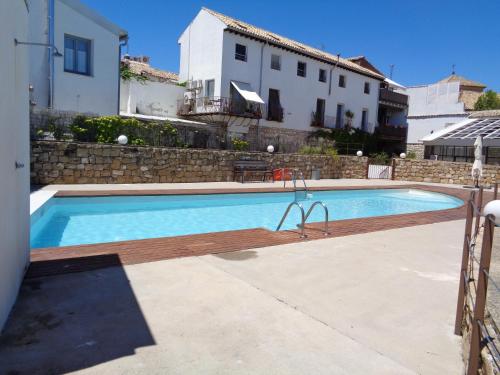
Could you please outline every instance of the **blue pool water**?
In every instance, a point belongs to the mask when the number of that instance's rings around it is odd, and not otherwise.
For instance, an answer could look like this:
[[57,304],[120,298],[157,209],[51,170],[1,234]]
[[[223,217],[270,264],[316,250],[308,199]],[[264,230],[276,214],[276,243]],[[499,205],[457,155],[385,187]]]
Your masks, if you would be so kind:
[[[294,198],[294,193],[252,193],[248,194],[179,195],[171,196],[144,196],[65,198],[53,198],[33,214],[31,220],[31,248],[64,246],[193,234],[263,227],[274,231],[287,207]],[[463,205],[462,201],[452,196],[411,189],[385,189],[381,190],[351,190],[312,192],[311,198],[301,201],[306,211],[315,200],[322,200],[328,207],[331,220],[337,220],[447,209]],[[282,229],[295,229],[300,217],[298,208],[293,208]],[[323,221],[324,213],[318,206],[307,222]]]

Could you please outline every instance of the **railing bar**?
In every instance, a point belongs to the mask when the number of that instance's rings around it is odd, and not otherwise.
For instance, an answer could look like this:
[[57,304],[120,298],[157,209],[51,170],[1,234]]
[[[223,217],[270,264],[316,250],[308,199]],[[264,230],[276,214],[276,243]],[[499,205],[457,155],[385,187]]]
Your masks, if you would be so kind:
[[[482,321],[477,321],[478,326],[479,325],[483,338],[487,340],[486,345],[485,345],[492,356],[494,361],[497,368],[500,368],[496,358],[500,359],[500,352],[495,342],[494,343],[495,338],[491,335],[489,331]],[[494,348],[495,353],[493,353],[490,347]]]
[[483,269],[483,271],[488,279],[491,283],[497,290],[498,291],[500,292],[500,288],[489,274],[487,270],[486,272],[486,269]]

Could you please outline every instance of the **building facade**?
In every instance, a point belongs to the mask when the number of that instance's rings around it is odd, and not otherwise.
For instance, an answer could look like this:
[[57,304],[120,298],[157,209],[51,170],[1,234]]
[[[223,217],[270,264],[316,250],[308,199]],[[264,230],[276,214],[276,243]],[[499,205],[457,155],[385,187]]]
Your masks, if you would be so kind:
[[184,87],[179,85],[178,76],[177,74],[165,71],[151,67],[149,57],[144,56],[136,57],[125,56],[122,62],[122,66],[130,71],[130,76],[126,79],[122,78],[121,82],[120,99],[120,113],[126,115],[135,114],[168,118],[177,118],[177,102],[183,98],[184,91]]
[[102,115],[119,114],[119,86],[120,46],[128,40],[126,31],[117,26],[77,0],[39,0],[30,2],[30,22],[28,42],[40,44],[30,46],[30,80],[31,90],[30,99],[33,110],[46,109],[98,114]]
[[28,36],[28,28],[29,2],[21,0],[0,1],[0,54],[2,58],[2,73],[0,77],[0,112],[2,116],[0,123],[0,171],[2,178],[0,186],[0,332],[15,301],[25,271],[29,263],[29,169],[30,161],[29,138],[29,96],[28,85],[29,67],[28,63],[29,50],[26,46],[14,44],[14,40],[26,40]]
[[[184,117],[194,117],[211,114],[211,121],[227,121],[229,133],[243,136],[257,123],[259,128],[285,129],[301,135],[323,128],[340,128],[348,125],[370,132],[374,131],[378,121],[379,91],[383,76],[354,62],[327,53],[207,9],[203,8],[179,38],[180,52],[180,64],[179,81],[187,83],[187,91],[177,113]],[[345,115],[350,112],[354,114],[352,118]]]
[[409,87],[405,90],[409,98],[408,127],[408,147],[414,149],[419,149],[423,150],[423,145],[422,140],[428,135],[462,121],[468,117],[469,112],[473,110],[474,105],[486,86],[480,83],[469,80],[453,73],[452,75],[434,84],[419,86]]

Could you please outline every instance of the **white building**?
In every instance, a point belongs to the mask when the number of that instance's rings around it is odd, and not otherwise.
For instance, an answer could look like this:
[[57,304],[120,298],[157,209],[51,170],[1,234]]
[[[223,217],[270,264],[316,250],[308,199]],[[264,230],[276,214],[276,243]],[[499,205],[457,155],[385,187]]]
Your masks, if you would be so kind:
[[14,40],[26,40],[28,36],[28,2],[24,0],[0,1],[0,51],[2,71],[0,78],[0,112],[1,116],[0,127],[0,173],[2,177],[0,184],[0,329],[1,330],[14,303],[25,271],[29,263],[29,165],[30,161],[29,140],[29,101],[28,80],[29,72],[28,57],[29,49],[25,46],[15,45]]
[[188,89],[184,103],[179,109],[179,113],[186,117],[195,117],[204,113],[219,114],[221,120],[228,122],[230,133],[246,133],[252,119],[258,121],[260,129],[286,129],[302,133],[316,130],[320,127],[343,127],[346,122],[345,112],[350,111],[355,114],[351,126],[373,132],[377,122],[379,89],[383,76],[350,61],[234,19],[203,7],[180,37],[180,82],[187,81]]
[[160,117],[165,118],[177,118],[177,102],[182,99],[185,89],[177,83],[179,83],[177,74],[150,67],[150,61],[148,57],[143,56],[141,57],[127,57],[122,60],[122,65],[128,69],[131,76],[127,79],[121,79],[120,102],[120,113],[126,115],[131,115],[135,114]]
[[408,144],[423,149],[422,142],[423,138],[432,133],[443,129],[449,126],[462,121],[469,116],[469,111],[473,110],[475,102],[479,97],[486,86],[480,83],[472,81],[454,74],[434,84],[428,85],[408,87],[405,92],[409,97],[408,128]]
[[117,114],[119,110],[119,80],[120,46],[128,40],[126,32],[77,0],[38,0],[30,2],[30,19],[29,36],[22,42],[39,43],[39,46],[31,45],[29,49],[30,57],[30,83],[32,87],[31,100],[34,109],[42,109],[49,108],[61,111],[71,111],[104,115]]

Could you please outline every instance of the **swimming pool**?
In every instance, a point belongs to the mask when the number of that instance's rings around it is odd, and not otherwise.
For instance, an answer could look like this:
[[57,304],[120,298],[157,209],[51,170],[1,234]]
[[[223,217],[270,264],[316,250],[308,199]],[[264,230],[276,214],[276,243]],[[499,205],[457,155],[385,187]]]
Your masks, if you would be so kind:
[[[65,246],[185,235],[262,227],[271,230],[275,230],[286,208],[294,198],[294,192],[285,193],[257,193],[189,195],[133,196],[52,198],[31,216],[31,248],[37,248]],[[312,197],[301,202],[306,210],[317,200],[323,201],[328,207],[331,220],[337,220],[420,212],[447,209],[460,206],[464,203],[459,199],[448,195],[413,189],[377,189],[375,190],[352,190],[318,191],[311,192]],[[293,208],[282,229],[293,229],[300,221],[299,209]],[[324,220],[324,212],[318,208],[311,215],[308,222],[319,222]]]

